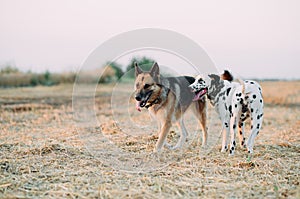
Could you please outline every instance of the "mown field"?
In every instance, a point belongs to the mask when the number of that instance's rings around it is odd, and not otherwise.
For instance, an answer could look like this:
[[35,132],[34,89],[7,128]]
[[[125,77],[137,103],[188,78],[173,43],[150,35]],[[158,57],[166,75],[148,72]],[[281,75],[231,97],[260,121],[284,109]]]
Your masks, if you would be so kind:
[[[204,149],[200,148],[201,134],[197,124],[189,112],[186,117],[186,123],[189,134],[188,140],[183,149],[174,151],[166,149],[159,155],[152,153],[156,140],[156,124],[149,116],[148,111],[136,112],[131,97],[133,86],[129,84],[107,85],[99,85],[95,91],[94,104],[86,104],[85,97],[81,96],[82,107],[92,107],[91,121],[96,118],[96,122],[87,122],[90,118],[78,118],[74,120],[73,113],[82,111],[72,109],[72,99],[73,85],[60,85],[49,87],[20,88],[0,89],[0,198],[300,198],[300,81],[295,81],[283,82],[262,82],[265,103],[263,127],[255,143],[254,154],[251,158],[244,149],[238,148],[234,157],[229,157],[227,153],[221,153],[220,122],[214,111],[210,107],[208,112],[209,122],[209,146]],[[173,127],[167,141],[174,144],[178,138],[178,129]],[[86,84],[87,90],[93,90],[92,86]]]

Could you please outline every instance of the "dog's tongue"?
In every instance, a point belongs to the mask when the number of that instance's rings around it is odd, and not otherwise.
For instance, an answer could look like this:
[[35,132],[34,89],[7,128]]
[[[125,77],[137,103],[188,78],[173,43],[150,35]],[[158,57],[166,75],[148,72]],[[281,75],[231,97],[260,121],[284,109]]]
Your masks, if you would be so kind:
[[193,101],[195,101],[199,100],[201,92],[200,94],[200,92],[198,93],[194,96]]
[[141,112],[141,106],[140,108],[141,101],[136,101],[136,110],[140,112]]
[[203,90],[196,94],[194,98],[193,97],[193,101],[197,101],[198,100],[206,93],[206,89]]

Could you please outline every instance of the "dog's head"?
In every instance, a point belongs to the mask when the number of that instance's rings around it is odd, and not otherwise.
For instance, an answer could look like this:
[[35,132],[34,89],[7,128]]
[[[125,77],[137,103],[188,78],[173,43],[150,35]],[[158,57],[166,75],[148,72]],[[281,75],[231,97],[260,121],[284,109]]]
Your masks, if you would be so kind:
[[204,94],[208,94],[214,91],[219,84],[220,86],[220,82],[221,80],[219,76],[214,74],[211,74],[202,78],[200,75],[195,78],[195,82],[193,83],[189,86],[191,89],[195,94],[193,101],[196,101],[201,99],[206,95]]
[[160,78],[159,67],[157,63],[154,63],[150,71],[145,72],[139,67],[137,63],[135,63],[135,74],[136,78],[134,88],[135,86],[135,98],[137,102],[136,105],[137,110],[139,110],[144,107],[149,103],[155,100],[158,96],[161,89],[160,84]]

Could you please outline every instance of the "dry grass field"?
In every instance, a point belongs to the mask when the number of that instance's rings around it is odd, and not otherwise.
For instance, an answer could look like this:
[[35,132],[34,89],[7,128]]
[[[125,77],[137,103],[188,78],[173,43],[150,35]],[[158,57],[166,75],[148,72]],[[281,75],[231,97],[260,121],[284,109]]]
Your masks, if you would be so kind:
[[[221,127],[219,120],[213,109],[209,108],[209,146],[203,150],[200,146],[201,140],[201,134],[197,124],[189,112],[185,118],[189,134],[188,140],[183,149],[174,151],[166,149],[159,155],[151,153],[156,141],[156,126],[146,111],[139,112],[135,111],[133,102],[130,98],[132,91],[132,85],[127,84],[111,85],[99,85],[96,90],[95,99],[95,105],[91,104],[97,120],[97,124],[73,120],[72,97],[73,85],[62,85],[47,87],[0,89],[0,198],[300,198],[300,80],[290,82],[262,82],[265,103],[263,128],[256,139],[253,156],[249,157],[245,150],[238,148],[234,157],[230,157],[226,154],[220,152],[221,143],[220,134]],[[178,129],[174,127],[168,138],[169,142],[174,144],[178,138]],[[88,106],[83,99],[82,106]]]

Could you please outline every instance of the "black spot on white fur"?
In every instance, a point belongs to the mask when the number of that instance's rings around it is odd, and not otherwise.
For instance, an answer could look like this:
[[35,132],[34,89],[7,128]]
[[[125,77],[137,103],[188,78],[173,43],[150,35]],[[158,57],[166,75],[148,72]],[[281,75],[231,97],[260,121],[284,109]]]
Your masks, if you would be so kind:
[[232,112],[232,107],[231,104],[228,108],[230,115]]
[[227,129],[228,127],[228,123],[224,122],[226,123],[224,124]]
[[230,92],[231,88],[228,88],[226,91],[226,95],[228,96]]

